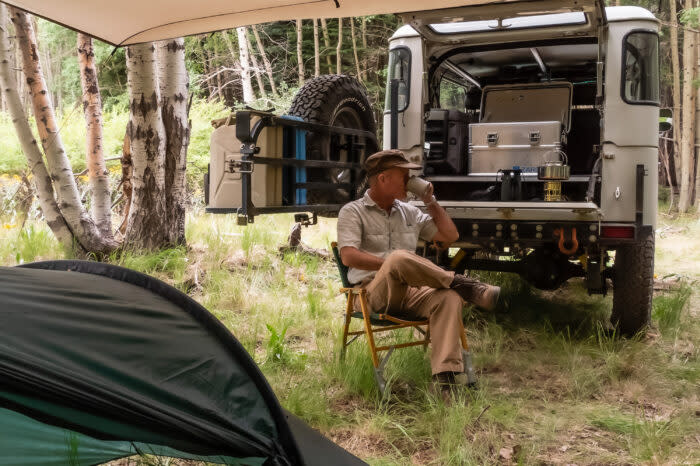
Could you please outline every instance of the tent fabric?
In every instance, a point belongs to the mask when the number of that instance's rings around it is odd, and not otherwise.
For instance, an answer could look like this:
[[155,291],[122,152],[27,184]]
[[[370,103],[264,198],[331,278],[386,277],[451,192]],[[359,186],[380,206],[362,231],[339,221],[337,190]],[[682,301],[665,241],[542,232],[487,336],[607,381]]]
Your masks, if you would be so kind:
[[101,440],[41,422],[12,410],[0,408],[0,453],[3,466],[32,466],[36,465],[47,466],[86,466],[103,463],[118,458],[141,454],[148,454],[189,459],[214,463],[245,466],[261,466],[265,463],[263,458],[235,458],[219,456],[201,456],[189,454],[169,448],[133,442]]
[[[165,447],[199,457],[259,458],[270,464],[302,464],[297,447],[282,410],[264,377],[245,350],[222,324],[192,299],[157,279],[123,268],[94,262],[54,261],[27,265],[23,268],[0,267],[0,407],[40,422],[104,442],[128,442],[159,448]],[[22,437],[18,434],[1,440],[0,464],[8,464],[15,440],[21,445]],[[0,423],[5,432],[13,433],[4,415]],[[108,450],[125,451],[119,443],[112,443]]]
[[84,0],[3,0],[3,2],[118,46],[146,42],[227,29],[266,22],[300,19],[349,17],[391,13],[396,13],[474,5],[513,3],[525,0],[437,0],[427,3],[422,0],[387,0],[380,2],[372,0],[261,0],[254,2],[246,2],[226,0],[171,0],[167,2],[132,0],[92,0],[88,6]]

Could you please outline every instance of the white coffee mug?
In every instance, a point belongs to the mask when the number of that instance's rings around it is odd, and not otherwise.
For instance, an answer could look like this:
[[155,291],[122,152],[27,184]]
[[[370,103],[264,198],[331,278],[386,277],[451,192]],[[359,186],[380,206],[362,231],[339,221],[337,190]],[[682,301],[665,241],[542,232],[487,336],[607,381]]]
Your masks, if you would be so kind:
[[405,188],[410,192],[415,194],[419,199],[422,199],[428,188],[431,183],[425,180],[425,179],[414,176],[409,178]]

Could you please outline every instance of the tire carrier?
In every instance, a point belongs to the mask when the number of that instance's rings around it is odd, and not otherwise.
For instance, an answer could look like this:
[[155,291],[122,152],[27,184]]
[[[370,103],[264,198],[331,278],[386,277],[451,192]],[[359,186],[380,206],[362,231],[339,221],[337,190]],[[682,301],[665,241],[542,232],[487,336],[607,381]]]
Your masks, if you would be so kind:
[[[362,177],[361,153],[366,150],[374,150],[377,146],[377,139],[374,133],[367,131],[306,122],[288,117],[281,117],[268,112],[253,110],[237,111],[235,117],[236,124],[235,133],[237,138],[241,143],[241,159],[227,162],[226,171],[240,175],[241,195],[241,205],[234,207],[206,207],[207,213],[233,213],[237,214],[239,224],[253,223],[255,215],[274,213],[294,213],[303,212],[312,213],[316,224],[316,215],[320,212],[338,212],[343,204],[305,204],[302,193],[309,189],[324,190],[346,189],[355,192]],[[255,206],[252,200],[252,175],[256,165],[282,166],[285,170],[285,202],[279,206]],[[345,150],[350,156],[348,162],[327,160],[306,160],[304,140],[307,132],[331,136],[331,152]],[[289,175],[302,173],[309,167],[328,169],[340,168],[353,170],[353,182],[341,184],[321,181],[302,181]],[[264,128],[279,128],[284,131],[287,141],[296,144],[284,143],[282,157],[274,157],[258,145],[258,140]],[[209,172],[205,178],[205,193],[209,194]],[[258,117],[254,123],[253,117]]]

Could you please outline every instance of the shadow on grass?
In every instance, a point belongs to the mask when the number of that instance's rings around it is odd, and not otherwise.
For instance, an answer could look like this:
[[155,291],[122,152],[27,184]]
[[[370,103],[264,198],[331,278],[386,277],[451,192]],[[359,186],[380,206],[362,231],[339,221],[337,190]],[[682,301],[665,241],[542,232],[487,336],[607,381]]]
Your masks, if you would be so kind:
[[571,279],[562,285],[560,289],[552,291],[537,290],[515,274],[492,272],[477,275],[482,281],[501,286],[501,296],[497,309],[493,312],[484,312],[473,308],[468,314],[468,324],[479,327],[484,321],[490,321],[502,326],[509,331],[525,328],[546,329],[552,333],[564,333],[574,339],[585,339],[596,335],[602,328],[609,328],[608,320],[612,303],[611,298],[598,295],[588,296],[581,279]]

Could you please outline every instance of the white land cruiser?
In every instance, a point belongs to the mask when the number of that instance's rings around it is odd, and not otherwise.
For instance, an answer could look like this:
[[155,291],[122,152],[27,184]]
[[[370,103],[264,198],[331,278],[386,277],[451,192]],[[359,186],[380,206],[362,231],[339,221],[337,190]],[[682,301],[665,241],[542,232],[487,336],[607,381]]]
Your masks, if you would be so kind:
[[[612,321],[623,334],[635,334],[650,322],[653,277],[654,227],[656,218],[659,111],[658,22],[650,12],[638,7],[604,7],[602,0],[554,1],[540,0],[477,5],[401,14],[406,24],[390,39],[387,96],[383,125],[383,148],[401,148],[411,160],[423,164],[422,176],[434,184],[437,196],[459,227],[458,253],[439,257],[443,264],[458,270],[472,269],[516,272],[541,289],[555,289],[572,276],[584,277],[589,293],[606,293],[608,277],[614,285]],[[212,137],[212,160],[206,189],[209,212],[236,212],[244,223],[265,212],[308,212],[333,215],[347,201],[361,194],[364,187],[361,160],[377,149],[374,118],[362,86],[350,76],[328,75],[311,80],[299,91],[289,112],[292,118],[251,111],[238,113],[235,125],[220,127]]]

